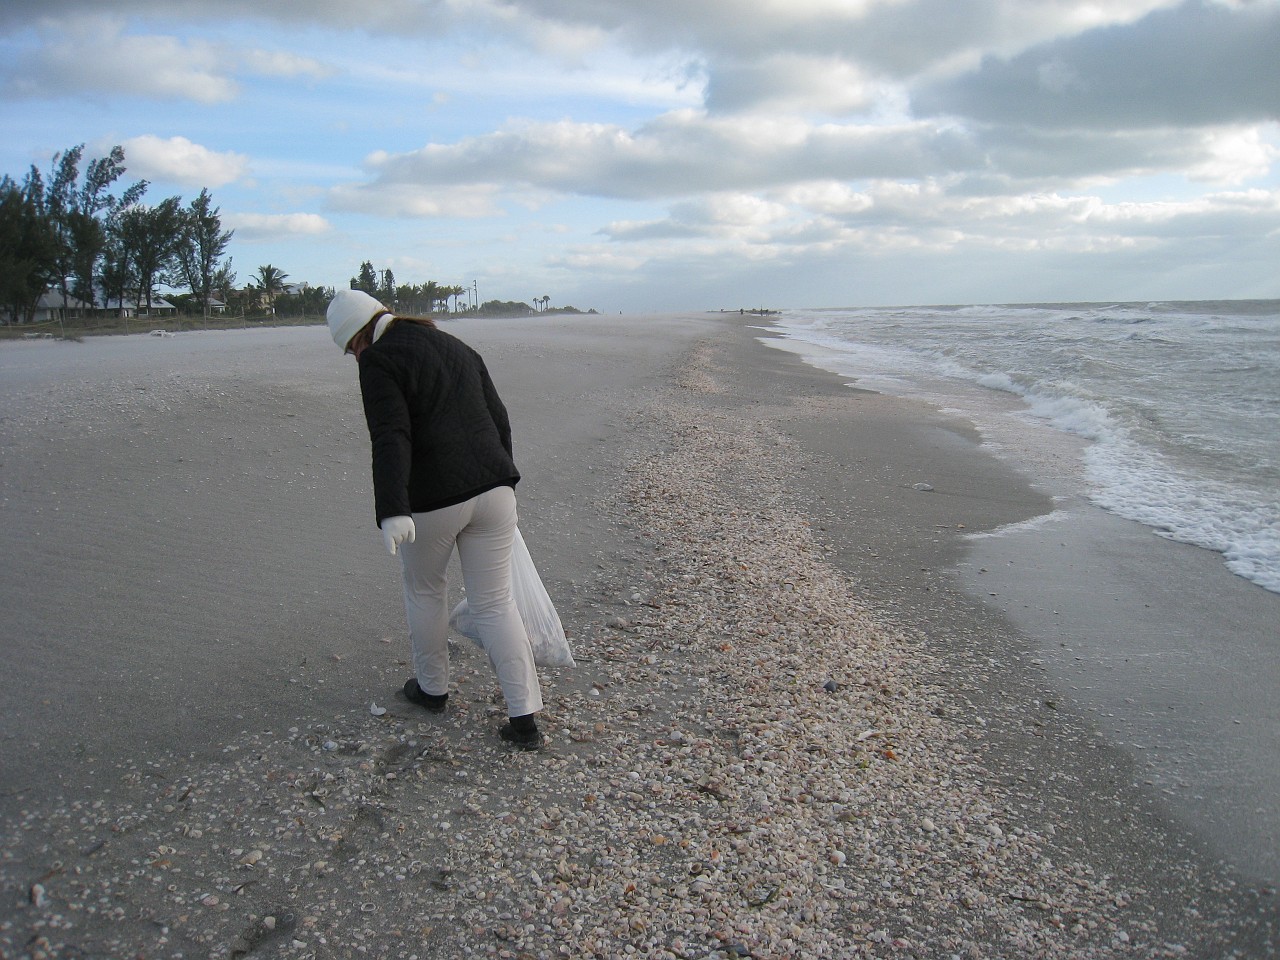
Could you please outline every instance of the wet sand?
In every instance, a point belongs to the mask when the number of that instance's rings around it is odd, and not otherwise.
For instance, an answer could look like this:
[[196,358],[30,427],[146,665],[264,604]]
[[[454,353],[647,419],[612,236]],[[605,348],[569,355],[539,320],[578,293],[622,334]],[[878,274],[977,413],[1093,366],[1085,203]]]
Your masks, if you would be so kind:
[[[1280,885],[1280,705],[1274,694],[1280,673],[1280,597],[1230,572],[1215,552],[1164,539],[1148,528],[1095,507],[1083,496],[1078,464],[1080,441],[1030,424],[1012,434],[1005,430],[996,477],[1014,470],[1021,492],[987,478],[971,458],[991,455],[962,417],[929,414],[899,425],[913,454],[894,458],[912,472],[897,475],[900,491],[922,481],[934,488],[922,497],[905,496],[897,504],[859,494],[862,470],[845,486],[846,500],[867,502],[867,507],[841,506],[851,513],[844,534],[855,544],[889,514],[911,521],[912,535],[896,537],[899,527],[884,530],[888,553],[920,552],[920,564],[954,572],[966,595],[1030,640],[1028,659],[1047,684],[1135,765],[1137,777],[1166,814],[1203,842],[1209,855],[1233,866],[1244,882],[1265,889]],[[850,463],[841,446],[856,450],[863,441],[867,405],[846,400],[826,425],[801,427],[816,448]],[[902,588],[899,569],[878,562],[886,549],[872,548],[873,564],[855,550],[846,554],[851,565],[882,599]],[[993,508],[962,529],[953,522],[957,498],[968,499],[968,513],[983,499]],[[944,442],[938,423],[968,438],[958,444]],[[904,409],[899,401],[871,400],[894,415]],[[930,604],[916,604],[915,615],[931,620]]]

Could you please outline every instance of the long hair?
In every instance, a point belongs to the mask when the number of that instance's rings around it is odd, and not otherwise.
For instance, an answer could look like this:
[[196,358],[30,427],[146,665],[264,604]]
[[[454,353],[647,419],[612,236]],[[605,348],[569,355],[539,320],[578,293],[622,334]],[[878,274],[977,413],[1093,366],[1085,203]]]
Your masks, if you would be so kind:
[[359,341],[366,347],[372,343],[375,329],[378,322],[383,317],[390,316],[391,320],[387,329],[402,321],[412,323],[436,329],[436,324],[430,318],[422,317],[401,317],[393,315],[390,310],[383,308],[374,313],[366,325],[352,337],[348,344],[346,353],[353,353],[352,345]]
[[[434,329],[438,327],[432,318],[413,316],[400,316],[396,315],[393,321],[393,325],[397,322],[406,322],[413,323],[429,327]],[[384,313],[390,313],[390,311],[384,311],[374,316],[374,322]]]

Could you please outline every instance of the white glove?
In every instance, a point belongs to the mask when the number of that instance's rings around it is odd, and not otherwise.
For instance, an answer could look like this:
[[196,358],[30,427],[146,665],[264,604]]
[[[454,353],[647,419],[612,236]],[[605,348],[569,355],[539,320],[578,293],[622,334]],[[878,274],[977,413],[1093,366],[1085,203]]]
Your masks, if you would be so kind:
[[414,522],[411,516],[395,516],[385,518],[380,525],[386,547],[391,555],[396,555],[399,544],[406,542],[413,543],[417,534]]

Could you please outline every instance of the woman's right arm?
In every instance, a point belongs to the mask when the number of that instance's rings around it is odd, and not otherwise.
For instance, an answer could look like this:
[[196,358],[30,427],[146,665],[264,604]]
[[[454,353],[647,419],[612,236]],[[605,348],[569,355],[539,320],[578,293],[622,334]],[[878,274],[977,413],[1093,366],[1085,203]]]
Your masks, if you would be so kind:
[[362,399],[372,447],[372,465],[376,518],[379,525],[387,517],[411,515],[409,483],[412,460],[412,424],[405,394],[392,368],[381,358],[367,352],[360,359],[360,382]]
[[484,362],[477,353],[477,359],[482,382],[485,400],[491,417],[498,431],[501,442],[508,455],[514,458],[510,422],[508,413],[490,377]]

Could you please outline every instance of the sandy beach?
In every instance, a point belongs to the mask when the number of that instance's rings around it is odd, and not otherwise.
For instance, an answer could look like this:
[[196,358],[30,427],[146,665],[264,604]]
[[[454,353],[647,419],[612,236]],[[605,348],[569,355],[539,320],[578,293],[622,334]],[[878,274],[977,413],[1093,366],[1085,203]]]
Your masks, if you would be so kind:
[[[1078,543],[1047,521],[1026,537],[972,537],[1063,509],[1051,489],[985,450],[970,425],[911,402],[856,389],[760,342],[749,318],[696,315],[457,321],[445,327],[480,349],[513,415],[522,529],[569,633],[579,668],[545,672],[547,745],[537,754],[513,754],[496,740],[501,701],[482,655],[462,640],[449,713],[432,718],[395,695],[408,672],[398,573],[374,526],[367,446],[354,369],[319,327],[0,345],[0,492],[4,532],[0,768],[0,957],[296,957],[1269,957],[1278,947],[1275,773],[1250,769],[1275,727],[1251,726],[1257,745],[1229,738],[1232,715],[1272,717],[1270,703],[1217,704],[1223,685],[1198,685],[1187,751],[1170,764],[1145,764],[1135,750],[1170,726],[1117,727],[1116,713],[1151,714],[1166,673],[1120,667],[1084,643],[1101,632],[1167,637],[1147,612],[1152,583],[1212,582],[1242,638],[1272,633],[1280,597],[1207,574],[1213,557],[1191,548],[1142,578],[1149,543],[1129,541],[1076,504]],[[1110,604],[1098,605],[1091,552],[1117,543]],[[1236,660],[1262,690],[1274,677],[1274,653]],[[1232,743],[1216,773],[1200,761],[1216,743]]]

